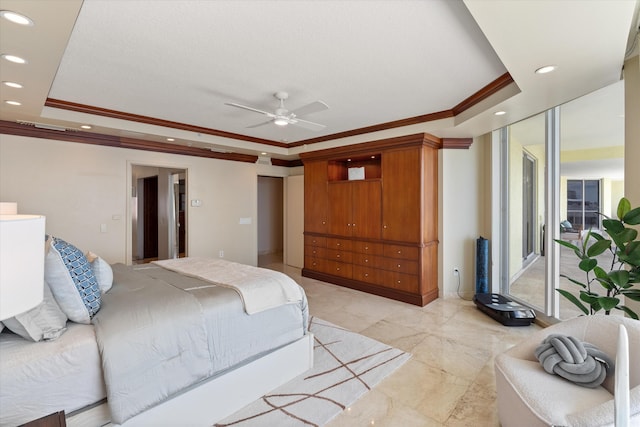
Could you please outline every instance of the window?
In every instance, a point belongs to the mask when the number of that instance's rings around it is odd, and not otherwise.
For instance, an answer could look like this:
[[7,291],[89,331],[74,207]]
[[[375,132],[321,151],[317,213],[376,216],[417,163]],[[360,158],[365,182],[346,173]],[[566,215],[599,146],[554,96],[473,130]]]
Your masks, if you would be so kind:
[[600,199],[600,184],[599,180],[567,180],[567,220],[571,223],[573,228],[579,230],[594,229],[598,229],[600,225],[600,217],[599,212],[601,212]]

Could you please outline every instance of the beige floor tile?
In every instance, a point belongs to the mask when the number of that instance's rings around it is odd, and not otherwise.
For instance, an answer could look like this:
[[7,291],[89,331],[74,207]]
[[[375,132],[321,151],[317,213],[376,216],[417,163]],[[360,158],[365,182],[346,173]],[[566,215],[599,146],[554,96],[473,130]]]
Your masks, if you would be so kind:
[[276,259],[268,265],[289,275],[304,288],[309,301],[310,313],[325,320],[411,353],[413,357],[395,372],[330,422],[328,427],[379,426],[407,427],[414,426],[498,426],[493,361],[495,356],[523,340],[540,328],[535,325],[524,327],[505,327],[478,310],[473,302],[454,297],[438,299],[422,308],[303,277],[298,269],[281,265],[281,260]]

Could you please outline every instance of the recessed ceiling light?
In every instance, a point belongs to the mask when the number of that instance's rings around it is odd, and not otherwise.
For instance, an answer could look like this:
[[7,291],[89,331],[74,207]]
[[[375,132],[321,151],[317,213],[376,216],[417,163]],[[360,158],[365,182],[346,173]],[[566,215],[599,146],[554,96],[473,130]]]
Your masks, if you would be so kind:
[[14,63],[23,64],[27,63],[28,62],[24,59],[20,57],[13,55],[6,54],[2,54],[1,57],[6,60]]
[[84,129],[90,129],[93,127],[89,125],[81,125],[81,128]]
[[7,81],[3,81],[2,83],[6,86],[13,88],[17,88],[19,89],[24,87],[20,84],[15,82]]
[[498,111],[493,114],[497,116],[505,115],[507,113],[504,111]]
[[553,71],[557,69],[557,66],[555,65],[548,65],[539,68],[535,70],[535,73],[540,74],[545,74]]
[[20,25],[31,26],[34,24],[32,20],[26,16],[18,13],[6,10],[0,10],[0,16],[5,19],[12,22]]
[[265,156],[268,154],[266,152],[262,152],[261,155]]
[[6,100],[5,103],[11,105],[16,106],[18,106],[23,105],[18,101],[10,100]]
[[173,138],[166,138],[167,141],[172,142],[176,140]]

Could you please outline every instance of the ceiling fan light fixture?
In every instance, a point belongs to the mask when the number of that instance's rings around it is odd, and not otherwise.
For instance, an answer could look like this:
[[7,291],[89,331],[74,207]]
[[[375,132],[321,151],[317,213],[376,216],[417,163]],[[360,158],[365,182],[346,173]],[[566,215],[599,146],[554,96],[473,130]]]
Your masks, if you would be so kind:
[[280,118],[282,117],[274,119],[274,124],[278,125],[279,126],[285,126],[289,124],[288,120],[285,118]]

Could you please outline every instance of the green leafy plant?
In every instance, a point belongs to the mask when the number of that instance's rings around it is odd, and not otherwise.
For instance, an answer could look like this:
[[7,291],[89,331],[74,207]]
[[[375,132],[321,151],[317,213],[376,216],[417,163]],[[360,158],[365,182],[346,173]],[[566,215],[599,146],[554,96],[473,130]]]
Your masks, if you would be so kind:
[[[638,230],[627,226],[640,225],[640,207],[632,209],[629,200],[623,197],[618,204],[617,213],[618,219],[607,218],[602,220],[602,225],[609,238],[605,237],[589,229],[579,246],[567,241],[555,239],[559,244],[572,250],[579,259],[578,268],[586,274],[586,283],[561,274],[571,282],[581,288],[577,297],[572,293],[562,289],[556,289],[559,293],[573,303],[586,315],[594,314],[602,310],[609,315],[612,309],[621,310],[634,319],[638,319],[638,314],[628,307],[621,304],[620,296],[636,301],[640,301],[640,289],[636,286],[640,281],[640,240],[638,240]],[[597,257],[608,250],[614,256],[607,271],[599,265]],[[600,295],[596,290],[606,290],[605,295]]]

